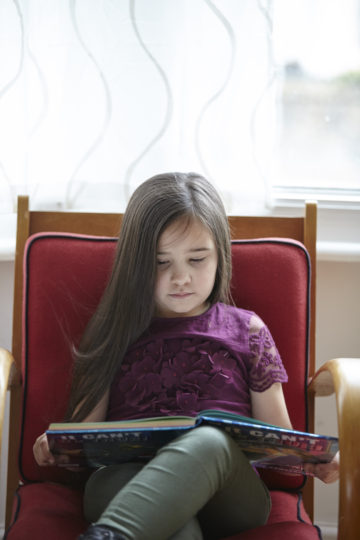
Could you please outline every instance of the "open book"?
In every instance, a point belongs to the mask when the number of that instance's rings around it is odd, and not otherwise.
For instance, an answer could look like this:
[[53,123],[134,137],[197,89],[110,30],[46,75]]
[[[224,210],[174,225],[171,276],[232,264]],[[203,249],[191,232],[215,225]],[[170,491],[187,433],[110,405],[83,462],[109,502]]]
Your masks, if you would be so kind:
[[281,428],[239,415],[218,410],[206,410],[199,413],[195,418],[183,416],[168,416],[127,421],[92,423],[56,423],[50,425],[47,434],[50,448],[58,464],[66,466],[96,467],[130,461],[147,461],[155,455],[158,449],[188,430],[204,425],[210,425],[223,430],[231,436],[256,467],[272,468],[294,474],[303,473],[302,467],[305,462],[315,463],[331,461],[338,450],[338,439],[336,438]]

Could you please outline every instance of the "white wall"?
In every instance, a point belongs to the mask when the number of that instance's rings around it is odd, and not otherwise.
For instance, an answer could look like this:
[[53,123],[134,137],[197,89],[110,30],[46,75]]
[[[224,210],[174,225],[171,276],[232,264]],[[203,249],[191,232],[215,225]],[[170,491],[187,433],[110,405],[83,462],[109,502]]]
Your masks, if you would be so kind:
[[[341,356],[360,357],[360,262],[347,262],[319,261],[318,266],[317,291],[317,365],[320,365],[329,358]],[[336,529],[338,506],[338,499],[337,494],[338,484],[325,485],[315,480],[315,522],[323,528],[324,540],[336,538]],[[13,262],[0,262],[0,344],[10,349],[11,343],[13,270]],[[337,427],[335,401],[333,397],[316,399],[316,432],[327,434],[337,434]],[[5,460],[3,455],[1,470],[1,488],[0,531],[4,521],[4,498],[5,470],[4,466]]]
[[[319,261],[317,267],[318,272],[317,281],[317,365],[319,366],[328,359],[339,357],[360,357],[360,262],[333,262]],[[335,523],[338,512],[338,484],[327,485],[315,480],[315,495],[316,521],[320,526]],[[337,435],[337,425],[335,400],[332,396],[316,399],[316,432]]]

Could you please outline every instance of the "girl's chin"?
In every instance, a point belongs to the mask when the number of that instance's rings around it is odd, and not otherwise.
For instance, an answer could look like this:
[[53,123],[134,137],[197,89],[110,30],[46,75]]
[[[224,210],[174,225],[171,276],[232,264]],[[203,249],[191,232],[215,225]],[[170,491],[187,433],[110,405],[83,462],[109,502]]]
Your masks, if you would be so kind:
[[156,316],[159,317],[165,318],[188,317],[200,315],[206,311],[210,305],[206,302],[199,306],[195,306],[189,309],[182,308],[181,306],[177,307],[172,306],[167,307],[163,307],[157,310],[156,311]]

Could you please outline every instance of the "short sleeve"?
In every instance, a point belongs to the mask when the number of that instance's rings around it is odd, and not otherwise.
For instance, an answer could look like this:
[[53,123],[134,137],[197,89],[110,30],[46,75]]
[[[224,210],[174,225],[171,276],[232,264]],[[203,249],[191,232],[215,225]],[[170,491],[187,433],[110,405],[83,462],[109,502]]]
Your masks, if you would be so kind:
[[254,391],[261,392],[266,390],[271,387],[273,383],[278,382],[282,383],[287,382],[288,377],[280,356],[270,331],[261,319],[257,315],[253,314],[250,319],[249,324],[249,339],[250,361],[248,368],[249,378],[249,387]]

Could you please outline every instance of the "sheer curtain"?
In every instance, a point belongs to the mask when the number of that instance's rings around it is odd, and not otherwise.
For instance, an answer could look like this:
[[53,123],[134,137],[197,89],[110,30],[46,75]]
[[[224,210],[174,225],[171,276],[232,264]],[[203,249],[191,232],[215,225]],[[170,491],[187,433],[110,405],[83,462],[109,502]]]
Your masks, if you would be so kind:
[[134,188],[150,175],[171,170],[196,171],[207,176],[221,192],[229,213],[266,211],[276,190],[299,192],[332,188],[338,198],[339,189],[347,189],[358,195],[360,184],[359,144],[360,140],[359,71],[360,61],[359,0],[215,0],[4,0],[0,1],[0,213],[15,212],[17,193],[29,193],[33,208],[89,209],[122,211]]
[[274,99],[270,41],[272,3],[234,0],[213,2],[209,0],[72,0],[68,1],[27,0],[3,0],[0,4],[0,211],[14,211],[17,193],[29,193],[33,208],[86,208],[123,210],[129,195],[138,184],[151,175],[170,170],[197,171],[207,176],[221,191],[229,212],[236,212],[240,206],[254,205],[263,207],[266,196],[266,180],[264,172],[271,150],[269,143],[274,129],[274,109],[268,105]]

